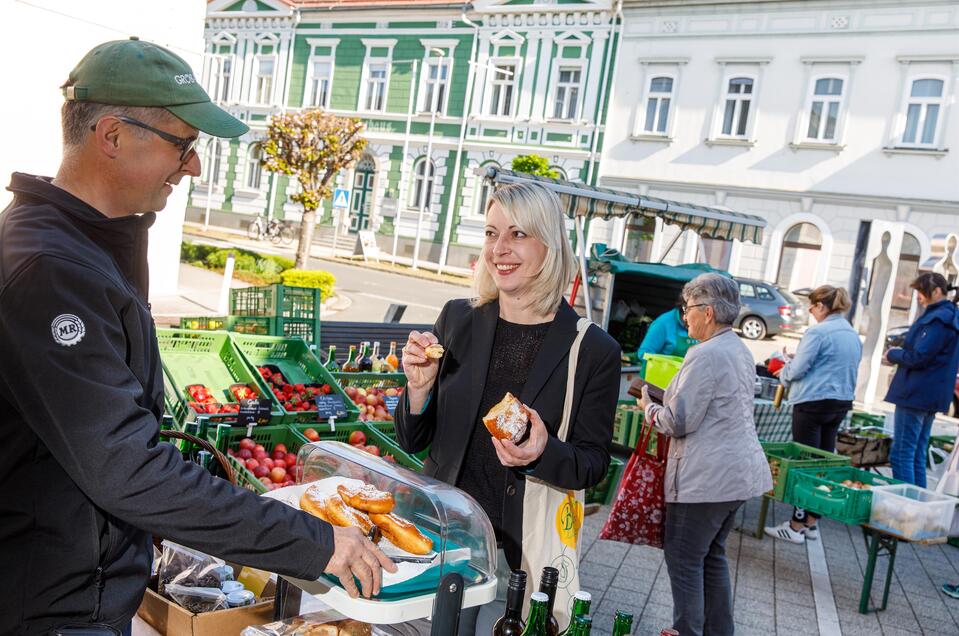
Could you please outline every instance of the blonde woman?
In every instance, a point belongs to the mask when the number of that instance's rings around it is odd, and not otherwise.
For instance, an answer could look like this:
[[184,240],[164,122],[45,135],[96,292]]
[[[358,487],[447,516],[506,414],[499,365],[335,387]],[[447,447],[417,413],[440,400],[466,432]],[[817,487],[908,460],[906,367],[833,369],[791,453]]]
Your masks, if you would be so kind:
[[[605,331],[592,325],[586,333],[579,354],[567,443],[556,438],[566,393],[568,352],[577,334],[578,315],[562,297],[577,268],[567,236],[560,200],[554,193],[534,183],[502,186],[490,197],[485,218],[485,241],[474,279],[475,299],[449,301],[430,332],[411,332],[403,351],[403,364],[408,380],[404,401],[397,410],[396,429],[399,442],[409,453],[431,448],[423,471],[467,492],[479,502],[490,519],[500,548],[500,580],[504,592],[509,569],[518,569],[521,565],[524,487],[527,475],[564,489],[577,490],[592,486],[603,480],[610,461],[609,449],[619,386],[620,347]],[[529,408],[531,425],[528,437],[517,444],[492,438],[480,418],[509,391]],[[464,611],[460,634],[490,634],[492,622],[503,613],[500,593],[497,602],[477,613]],[[423,348],[438,341],[446,349],[441,359],[426,358]],[[540,572],[529,572],[531,586]]]

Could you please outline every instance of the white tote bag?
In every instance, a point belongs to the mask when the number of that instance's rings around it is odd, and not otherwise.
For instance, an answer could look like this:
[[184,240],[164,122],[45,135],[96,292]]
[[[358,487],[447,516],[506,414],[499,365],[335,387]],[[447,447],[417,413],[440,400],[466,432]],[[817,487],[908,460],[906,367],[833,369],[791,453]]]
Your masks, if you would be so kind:
[[[523,506],[522,567],[529,575],[523,614],[528,614],[530,597],[544,567],[553,566],[560,572],[554,605],[554,615],[561,626],[569,623],[573,596],[579,589],[579,551],[584,514],[584,492],[557,488],[527,475]],[[565,442],[569,433],[576,369],[581,342],[591,322],[582,317],[577,324],[578,334],[570,349],[567,381],[562,420],[556,435],[558,439]]]

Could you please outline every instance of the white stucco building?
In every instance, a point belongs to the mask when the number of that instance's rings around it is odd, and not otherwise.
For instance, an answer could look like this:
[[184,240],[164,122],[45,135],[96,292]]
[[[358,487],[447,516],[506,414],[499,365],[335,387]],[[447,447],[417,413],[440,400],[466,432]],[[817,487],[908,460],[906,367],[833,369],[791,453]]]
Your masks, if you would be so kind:
[[[738,275],[776,281],[791,290],[827,283],[849,286],[856,292],[871,221],[901,221],[905,230],[893,308],[896,322],[907,321],[912,294],[906,288],[919,266],[934,254],[939,236],[959,230],[959,112],[955,105],[959,70],[959,3],[954,1],[882,0],[726,2],[722,0],[652,1],[625,0],[625,33],[616,68],[600,172],[600,185],[706,205],[723,206],[764,217],[769,222],[762,245],[701,241],[693,235],[680,237],[665,262],[705,261]],[[608,230],[608,240],[634,259],[657,260],[674,237],[674,229],[649,226],[597,228],[596,237]]]

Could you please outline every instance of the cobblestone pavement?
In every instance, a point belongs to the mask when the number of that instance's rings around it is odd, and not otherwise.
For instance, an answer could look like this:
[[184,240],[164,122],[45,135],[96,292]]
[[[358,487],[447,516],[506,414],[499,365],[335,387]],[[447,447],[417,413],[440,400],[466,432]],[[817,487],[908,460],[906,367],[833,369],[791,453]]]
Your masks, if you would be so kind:
[[[900,542],[887,611],[863,615],[857,612],[867,553],[860,528],[828,520],[821,520],[821,546],[791,544],[766,538],[760,540],[733,530],[727,542],[730,572],[734,587],[736,632],[738,636],[841,634],[846,636],[959,635],[959,601],[944,596],[939,589],[943,581],[959,582],[959,549],[948,545],[916,546]],[[584,533],[584,554],[581,566],[581,586],[593,594],[594,636],[609,636],[616,609],[633,612],[635,635],[658,635],[661,629],[672,624],[672,600],[668,577],[661,550],[596,539],[610,509],[603,507],[599,512],[586,518]],[[738,524],[752,531],[757,528],[760,500],[748,501],[739,515]],[[872,606],[881,603],[882,585],[886,572],[885,559],[878,560],[872,593]],[[770,508],[767,524],[772,525],[788,518],[792,508],[776,502]],[[815,575],[820,569],[828,570],[829,585]]]

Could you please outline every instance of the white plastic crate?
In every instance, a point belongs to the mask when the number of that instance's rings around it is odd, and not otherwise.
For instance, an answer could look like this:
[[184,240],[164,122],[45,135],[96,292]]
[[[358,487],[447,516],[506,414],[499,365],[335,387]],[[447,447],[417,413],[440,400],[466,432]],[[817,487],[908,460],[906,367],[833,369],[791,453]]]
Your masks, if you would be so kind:
[[872,502],[870,525],[877,528],[886,530],[910,540],[925,540],[946,537],[949,533],[958,499],[909,484],[884,485],[872,488]]

